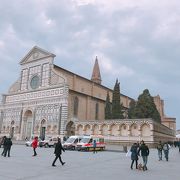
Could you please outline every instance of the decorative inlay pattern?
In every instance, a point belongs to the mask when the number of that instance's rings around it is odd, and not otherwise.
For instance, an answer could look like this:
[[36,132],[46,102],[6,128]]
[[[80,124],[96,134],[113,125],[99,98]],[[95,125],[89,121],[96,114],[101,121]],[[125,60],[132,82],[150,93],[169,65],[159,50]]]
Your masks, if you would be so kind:
[[66,93],[63,88],[55,88],[57,89],[46,90],[34,92],[29,93],[25,93],[16,95],[10,95],[6,97],[6,103],[16,102],[30,100],[45,98],[59,96],[63,96],[65,92]]

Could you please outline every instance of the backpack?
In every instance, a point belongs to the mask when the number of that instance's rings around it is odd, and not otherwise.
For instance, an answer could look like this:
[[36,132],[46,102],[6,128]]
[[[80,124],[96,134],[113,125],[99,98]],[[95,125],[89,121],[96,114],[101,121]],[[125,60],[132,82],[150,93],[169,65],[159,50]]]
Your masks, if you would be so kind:
[[164,144],[163,149],[164,150],[169,150],[169,148],[168,144]]

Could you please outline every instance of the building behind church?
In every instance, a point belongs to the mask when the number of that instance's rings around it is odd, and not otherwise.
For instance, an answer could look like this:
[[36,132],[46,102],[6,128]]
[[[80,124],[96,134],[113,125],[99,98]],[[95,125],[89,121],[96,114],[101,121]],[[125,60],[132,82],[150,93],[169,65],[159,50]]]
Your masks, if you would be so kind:
[[[102,81],[97,57],[96,57],[91,80],[88,79],[55,65],[54,62],[55,55],[36,46],[20,61],[21,69],[19,78],[9,89],[8,93],[2,95],[2,101],[0,105],[0,130],[1,136],[7,135],[17,140],[22,140],[36,136],[43,138],[47,136],[68,136],[76,134],[78,135],[99,134],[104,135],[106,140],[110,142],[120,142],[125,143],[140,140],[144,140],[151,143],[161,140],[173,140],[175,135],[176,123],[176,119],[174,118],[166,117],[164,113],[164,104],[159,95],[153,98],[161,117],[161,124],[155,122],[151,119],[128,119],[126,111],[125,113],[126,119],[106,120],[104,118],[105,101],[108,92],[110,96],[112,100],[112,89],[106,87],[101,84]],[[121,94],[121,102],[127,111],[132,98],[125,95]]]

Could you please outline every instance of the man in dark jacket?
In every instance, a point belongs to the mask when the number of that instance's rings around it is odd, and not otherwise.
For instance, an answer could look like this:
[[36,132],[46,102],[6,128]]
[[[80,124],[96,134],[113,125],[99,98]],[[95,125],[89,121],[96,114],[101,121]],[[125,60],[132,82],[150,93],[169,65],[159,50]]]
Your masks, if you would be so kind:
[[65,163],[66,162],[63,162],[61,158],[62,151],[62,149],[64,153],[65,151],[63,147],[62,148],[61,140],[62,139],[58,138],[58,141],[56,145],[55,144],[55,149],[54,153],[56,157],[55,158],[52,164],[52,166],[56,166],[55,163],[58,158],[59,158],[60,161],[63,166]]
[[6,157],[7,153],[9,158],[10,156],[10,152],[12,144],[11,138],[7,138],[6,142],[5,146],[6,144],[6,148],[4,153],[4,157]]
[[163,145],[161,142],[160,140],[157,146],[158,153],[159,161],[163,160],[162,159],[162,155]]
[[145,141],[141,141],[141,145],[138,152],[138,155],[141,150],[141,154],[143,161],[143,169],[144,171],[147,170],[147,163],[149,154],[149,150],[148,146],[143,142]]
[[3,157],[6,150],[7,147],[6,144],[7,137],[5,135],[2,140],[3,150],[3,152],[1,154]]

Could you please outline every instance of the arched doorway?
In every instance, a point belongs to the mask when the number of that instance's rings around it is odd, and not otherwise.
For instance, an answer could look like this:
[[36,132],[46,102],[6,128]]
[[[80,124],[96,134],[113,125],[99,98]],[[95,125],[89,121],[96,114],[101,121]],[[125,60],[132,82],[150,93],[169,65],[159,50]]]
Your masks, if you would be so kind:
[[45,139],[46,133],[46,121],[43,119],[41,122],[40,135],[40,137],[43,141]]
[[24,115],[23,122],[23,133],[22,137],[25,139],[31,139],[32,137],[32,119],[33,121],[32,111],[28,110],[27,110]]
[[14,136],[14,123],[15,125],[14,119],[11,123],[10,134],[10,138],[13,138]]
[[68,137],[74,135],[75,135],[75,126],[74,122],[71,121],[67,123],[69,124],[66,125],[66,130],[67,134],[66,134]]

